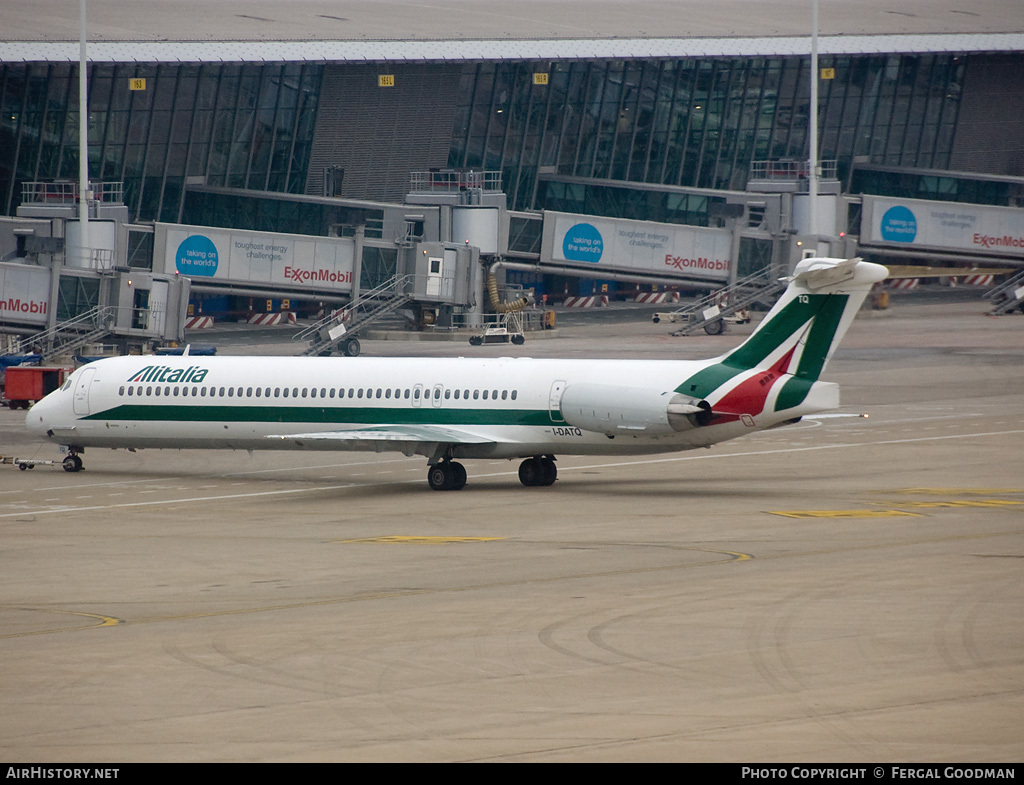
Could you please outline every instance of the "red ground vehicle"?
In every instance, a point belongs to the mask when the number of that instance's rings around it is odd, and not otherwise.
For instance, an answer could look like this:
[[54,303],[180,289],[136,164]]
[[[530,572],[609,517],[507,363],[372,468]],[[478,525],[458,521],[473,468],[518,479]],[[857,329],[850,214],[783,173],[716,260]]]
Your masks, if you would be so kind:
[[6,369],[4,376],[4,388],[3,392],[4,402],[12,409],[22,408],[26,409],[34,402],[40,400],[51,392],[59,388],[64,382],[67,369],[60,367],[19,366],[13,366]]

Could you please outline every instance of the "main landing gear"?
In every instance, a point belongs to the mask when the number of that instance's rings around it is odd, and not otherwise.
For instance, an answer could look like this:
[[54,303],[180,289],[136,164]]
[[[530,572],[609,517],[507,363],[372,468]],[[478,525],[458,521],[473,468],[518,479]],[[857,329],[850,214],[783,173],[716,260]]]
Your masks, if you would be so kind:
[[557,469],[553,458],[548,456],[525,459],[521,464],[518,472],[521,483],[526,487],[551,486],[557,479]]
[[77,453],[72,452],[63,459],[62,466],[66,472],[77,472],[83,470],[83,461]]
[[[467,471],[461,463],[446,459],[428,467],[428,482],[431,488],[438,491],[461,490],[467,484]],[[525,487],[551,486],[557,480],[557,470],[553,456],[539,456],[524,460],[519,468],[519,479]]]
[[454,461],[446,460],[433,465],[428,468],[428,482],[432,490],[460,490],[467,484],[467,473],[465,467],[460,463]]

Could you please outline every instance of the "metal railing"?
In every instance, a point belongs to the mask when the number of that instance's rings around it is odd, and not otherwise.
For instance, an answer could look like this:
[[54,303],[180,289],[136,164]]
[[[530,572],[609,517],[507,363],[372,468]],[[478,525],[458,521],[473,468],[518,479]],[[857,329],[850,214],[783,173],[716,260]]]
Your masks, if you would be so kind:
[[379,302],[386,294],[389,300],[404,290],[407,283],[411,280],[412,276],[400,276],[396,275],[370,290],[363,292],[354,300],[341,309],[335,309],[319,320],[296,333],[291,339],[295,341],[308,341],[323,330],[352,318],[370,302]]
[[[371,324],[396,311],[412,299],[412,295],[407,292],[407,284],[413,279],[410,275],[397,276],[364,293],[344,308],[333,311],[323,318],[293,336],[293,340],[307,340],[310,344],[302,354],[308,356],[317,354],[324,357],[343,343],[352,341],[355,336]],[[357,348],[359,342],[353,342]],[[339,329],[343,324],[345,329]]]
[[[782,160],[751,161],[748,180],[788,181],[787,182],[806,180],[810,173],[810,162],[806,160],[780,159]],[[819,176],[824,179],[835,179],[837,175],[837,160],[832,159],[819,161]]]
[[410,192],[434,192],[451,193],[474,189],[492,192],[500,192],[502,188],[502,171],[476,171],[443,170],[439,171],[414,172],[410,173]]
[[1024,308],[1024,269],[1017,273],[985,293],[982,298],[989,300],[993,305],[990,315],[1000,315],[1005,314],[1018,307]]
[[116,308],[109,306],[97,306],[70,319],[58,323],[54,327],[27,337],[21,340],[20,347],[22,351],[34,348],[40,349],[47,355],[70,352],[109,333],[113,326],[116,313]]
[[[722,321],[758,302],[762,302],[767,305],[769,300],[774,301],[779,293],[785,288],[786,282],[775,277],[770,269],[763,269],[739,280],[734,284],[722,288],[689,305],[672,312],[655,314],[655,321],[683,322],[683,326],[672,334],[676,336],[684,336],[711,325],[722,327]],[[716,334],[707,329],[710,334]]]
[[[70,205],[79,202],[79,182],[66,180],[64,181],[38,182],[26,182],[22,184],[22,204],[41,204]],[[93,198],[97,201],[105,203],[123,203],[124,184],[120,181],[90,182],[93,193]]]
[[[501,314],[497,313],[478,315],[464,313],[452,315],[452,330],[483,331],[495,328],[510,328],[510,322],[513,329],[524,332],[541,331],[548,327],[544,320],[544,311],[537,309],[530,309]],[[473,325],[474,320],[479,323]]]
[[65,260],[78,259],[79,265],[70,264],[71,267],[79,266],[84,269],[105,270],[112,269],[114,262],[114,250],[101,248],[85,248],[81,246],[65,246]]

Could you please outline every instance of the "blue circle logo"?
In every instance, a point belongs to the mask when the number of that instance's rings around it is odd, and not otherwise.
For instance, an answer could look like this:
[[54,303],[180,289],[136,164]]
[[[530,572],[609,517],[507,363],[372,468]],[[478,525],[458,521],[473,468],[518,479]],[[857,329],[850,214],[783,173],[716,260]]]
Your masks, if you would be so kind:
[[202,235],[192,235],[184,240],[179,246],[176,253],[176,268],[179,273],[186,275],[211,277],[215,275],[218,267],[219,258],[217,248],[210,239]]
[[599,261],[603,252],[603,240],[599,231],[589,223],[580,223],[573,226],[565,235],[563,242],[563,255],[566,260],[588,262],[595,263]]
[[911,210],[904,206],[898,204],[886,211],[882,218],[880,229],[882,240],[893,242],[912,243],[916,237],[917,227],[916,218]]

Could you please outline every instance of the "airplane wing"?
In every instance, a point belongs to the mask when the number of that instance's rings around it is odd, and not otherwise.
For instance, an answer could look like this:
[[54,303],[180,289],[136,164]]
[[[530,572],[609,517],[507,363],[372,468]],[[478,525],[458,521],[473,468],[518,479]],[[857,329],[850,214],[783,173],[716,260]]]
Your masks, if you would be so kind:
[[396,443],[433,444],[482,444],[511,443],[516,440],[496,436],[492,433],[481,433],[461,428],[451,428],[439,426],[394,425],[382,425],[364,429],[282,434],[268,436],[267,438],[294,442],[298,447],[302,447],[304,442],[315,441],[337,441],[351,448],[379,446],[384,449],[398,449]]
[[889,271],[888,279],[950,277],[958,277],[980,275],[997,275],[1015,271],[1018,268],[1006,267],[973,268],[955,267],[943,267],[908,265],[886,265]]

